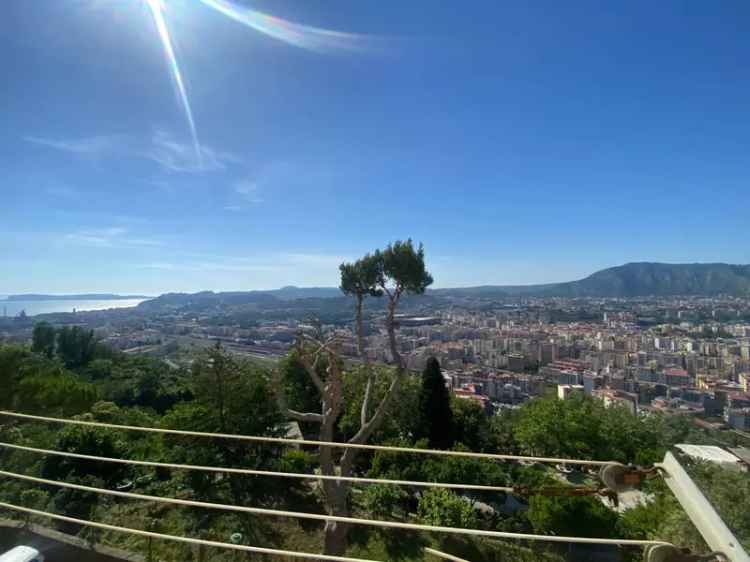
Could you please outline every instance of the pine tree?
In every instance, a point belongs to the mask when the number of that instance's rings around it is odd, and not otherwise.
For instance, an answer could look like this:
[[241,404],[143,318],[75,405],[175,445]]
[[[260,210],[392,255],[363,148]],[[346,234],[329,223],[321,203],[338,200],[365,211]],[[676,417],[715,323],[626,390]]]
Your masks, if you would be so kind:
[[436,358],[430,357],[423,372],[420,405],[420,425],[422,434],[420,437],[427,438],[431,447],[441,449],[450,448],[453,443],[453,416],[450,404],[450,396],[440,369],[440,364]]
[[43,354],[50,359],[54,356],[55,348],[56,332],[54,327],[50,324],[46,322],[40,322],[36,324],[35,323],[32,334],[32,351]]

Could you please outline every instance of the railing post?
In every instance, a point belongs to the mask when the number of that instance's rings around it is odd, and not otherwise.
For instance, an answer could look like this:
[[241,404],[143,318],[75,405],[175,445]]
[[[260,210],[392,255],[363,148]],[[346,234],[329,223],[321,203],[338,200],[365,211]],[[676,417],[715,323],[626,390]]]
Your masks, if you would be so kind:
[[712,550],[724,554],[730,562],[750,562],[750,558],[736,538],[676,458],[671,452],[667,452],[663,462],[657,465],[663,472],[664,480],[688,516]]

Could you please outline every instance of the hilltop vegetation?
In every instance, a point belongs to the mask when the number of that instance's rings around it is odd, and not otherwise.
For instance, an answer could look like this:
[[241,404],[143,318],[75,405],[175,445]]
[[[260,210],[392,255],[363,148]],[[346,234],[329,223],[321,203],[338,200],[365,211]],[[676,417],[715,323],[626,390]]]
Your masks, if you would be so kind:
[[607,296],[622,297],[645,296],[690,295],[711,295],[724,294],[745,295],[750,294],[750,265],[708,264],[631,263],[622,266],[602,270],[580,281],[561,285],[556,289],[563,297],[567,291],[570,296]]
[[[274,397],[273,374],[267,367],[235,358],[218,347],[201,352],[190,369],[173,369],[154,359],[127,356],[96,345],[94,354],[69,367],[56,349],[50,358],[39,344],[40,352],[17,346],[0,347],[0,384],[10,392],[4,393],[2,407],[26,412],[133,425],[272,436],[285,434],[287,425]],[[642,419],[586,398],[563,401],[540,399],[490,419],[472,401],[449,399],[454,450],[570,456],[647,463],[659,459],[673,442],[713,442],[718,437],[693,428],[686,419],[657,416]],[[695,547],[695,534],[667,490],[654,487],[655,502],[619,516],[598,499],[531,497],[527,509],[508,514],[474,510],[475,502],[497,507],[505,502],[504,494],[462,494],[444,490],[421,493],[415,488],[376,485],[353,487],[353,515],[488,529],[595,536],[627,536],[685,540]],[[320,552],[324,530],[318,523],[183,508],[132,501],[4,479],[0,483],[2,501],[123,525],[220,540],[239,530],[247,543]],[[0,457],[4,470],[110,489],[119,487],[145,494],[322,513],[321,490],[310,482],[262,477],[218,476],[207,473],[114,465],[2,450]],[[311,473],[320,466],[314,449],[295,450],[273,446],[25,422],[2,418],[2,434],[7,442],[92,455],[157,461]],[[557,483],[554,471],[540,467],[476,460],[378,452],[359,456],[354,474],[371,477],[503,485]],[[544,545],[513,546],[499,541],[461,540],[357,527],[353,529],[347,554],[384,560],[422,560],[420,546],[433,545],[479,562],[499,559],[513,552],[515,560],[560,560],[566,553]],[[373,435],[372,441],[426,448],[431,424],[442,422],[411,414],[420,411],[423,393],[421,377],[409,374],[384,423]],[[727,521],[746,540],[747,501],[750,490],[727,473],[698,467],[701,480],[719,505],[731,508]],[[344,372],[345,409],[336,423],[336,433],[344,438],[358,429],[363,383],[358,368]],[[278,366],[292,405],[303,408],[310,405],[299,360],[293,354]],[[96,533],[68,524],[58,524],[61,530],[143,553],[149,552],[148,542],[112,533]],[[154,541],[150,548],[159,560],[198,560],[201,554],[184,546]],[[377,393],[382,393],[395,373],[385,366],[379,370]],[[211,552],[211,560],[231,560],[231,553]]]
[[[346,362],[338,351],[338,333],[325,334],[319,324],[299,333],[293,350],[278,364],[240,359],[217,344],[190,356],[189,367],[175,367],[156,359],[119,353],[99,343],[92,332],[78,326],[58,328],[41,322],[34,327],[31,346],[0,345],[0,408],[34,414],[196,432],[280,437],[298,429],[309,439],[355,445],[347,448],[316,446],[296,448],[269,441],[250,441],[40,423],[0,417],[3,440],[14,444],[88,455],[186,465],[329,476],[321,480],[106,463],[0,448],[0,460],[5,470],[90,487],[237,506],[250,506],[302,512],[487,530],[595,537],[678,538],[699,551],[705,548],[664,486],[652,485],[653,502],[621,514],[594,496],[537,494],[541,487],[570,485],[551,465],[503,463],[471,457],[364,450],[358,447],[369,442],[407,447],[589,459],[653,465],[674,443],[732,441],[738,438],[694,428],[686,417],[635,416],[622,407],[606,408],[602,402],[582,395],[561,402],[553,398],[533,400],[492,417],[474,400],[457,398],[446,391],[438,360],[430,360],[423,375],[408,371],[399,351],[397,311],[403,297],[423,294],[433,280],[424,264],[424,249],[400,240],[341,267],[341,290],[354,304],[354,321],[359,363]],[[18,479],[0,479],[0,501],[108,523],[224,542],[240,533],[244,544],[384,560],[422,561],[424,546],[435,546],[474,561],[586,559],[586,550],[534,543],[528,545],[381,529],[328,520],[323,522],[130,500],[47,484],[34,487]],[[236,560],[235,553],[191,548],[181,544],[147,541],[65,522],[55,525],[64,531],[136,551],[159,560]],[[750,539],[747,523],[750,490],[729,474],[696,468],[711,498],[727,512],[727,521],[744,542]],[[367,301],[383,307],[391,365],[372,364],[364,352],[363,314]],[[420,485],[355,484],[347,477],[526,487],[533,492],[497,492],[431,488]],[[195,294],[191,303],[243,300],[244,294]],[[588,483],[596,478],[579,470],[575,478]],[[612,552],[623,559],[639,553],[625,550]],[[256,294],[258,303],[277,297]]]
[[712,264],[674,264],[641,262],[627,264],[598,271],[583,279],[569,282],[540,285],[510,286],[488,286],[454,289],[436,290],[438,294],[458,296],[495,297],[530,296],[589,297],[629,297],[652,296],[693,295],[712,296],[722,294],[744,296],[750,294],[750,265]]

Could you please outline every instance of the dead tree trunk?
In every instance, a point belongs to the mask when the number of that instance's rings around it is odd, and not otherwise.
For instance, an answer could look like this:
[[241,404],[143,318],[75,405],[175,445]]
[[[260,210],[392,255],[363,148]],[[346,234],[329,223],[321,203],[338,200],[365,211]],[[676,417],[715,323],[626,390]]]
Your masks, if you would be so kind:
[[[405,243],[397,242],[389,246],[385,253],[377,252],[353,264],[342,264],[342,291],[356,298],[356,319],[355,326],[358,354],[362,360],[367,380],[360,416],[360,427],[356,434],[348,440],[348,444],[364,444],[381,425],[406,371],[404,362],[399,352],[396,336],[397,325],[395,315],[402,293],[422,294],[427,286],[432,283],[432,278],[424,269],[424,257],[422,247],[415,251],[410,240]],[[283,408],[291,419],[320,424],[319,439],[324,442],[334,442],[336,424],[343,407],[343,387],[342,372],[343,364],[337,351],[335,337],[324,341],[321,335],[312,338],[301,333],[297,343],[300,361],[321,395],[321,413],[303,413]],[[365,347],[363,324],[363,301],[366,296],[381,296],[387,294],[386,328],[394,372],[392,381],[377,405],[373,404],[376,374],[369,361]],[[323,475],[348,477],[353,474],[358,449],[319,446],[320,469]],[[320,482],[327,514],[346,517],[351,515],[349,482],[338,480],[325,480]],[[349,525],[327,520],[325,527],[325,555],[342,555],[346,551]],[[322,356],[327,358],[326,376],[323,380],[318,371]]]
[[[319,440],[326,442],[334,442],[335,427],[343,406],[342,362],[335,348],[335,339],[323,340],[301,335],[298,341],[299,357],[306,371],[321,394],[321,413],[303,413],[284,407],[287,416],[299,421],[320,423]],[[390,304],[386,322],[392,355],[395,359],[396,372],[390,385],[374,412],[370,415],[375,377],[373,369],[366,359],[363,338],[358,337],[358,350],[363,359],[368,378],[360,418],[361,423],[358,432],[347,442],[353,444],[364,444],[381,424],[400,383],[404,370],[396,344],[394,316],[398,300]],[[352,475],[358,451],[347,447],[341,455],[335,447],[320,446],[319,451],[321,474],[329,476],[338,475],[347,477]],[[326,512],[330,515],[347,517],[351,515],[350,499],[349,494],[351,485],[348,481],[322,480],[321,485]],[[349,525],[327,520],[325,527],[324,554],[339,555],[345,553],[348,545],[347,537]],[[328,360],[325,381],[319,376],[318,370],[322,356]],[[361,334],[361,307],[358,307],[357,330]]]

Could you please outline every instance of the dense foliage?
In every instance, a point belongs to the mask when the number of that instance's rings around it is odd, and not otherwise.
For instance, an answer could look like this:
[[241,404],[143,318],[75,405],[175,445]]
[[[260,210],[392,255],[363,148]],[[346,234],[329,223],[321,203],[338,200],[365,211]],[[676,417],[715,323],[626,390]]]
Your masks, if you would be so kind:
[[[285,435],[290,429],[277,405],[275,384],[282,384],[291,403],[300,410],[319,406],[320,397],[294,352],[279,364],[277,378],[267,367],[240,359],[217,346],[196,354],[189,366],[174,368],[155,358],[123,354],[105,348],[83,330],[61,331],[44,325],[35,332],[33,346],[0,345],[0,408],[129,425],[273,436]],[[544,397],[489,417],[474,401],[452,398],[438,384],[439,369],[405,377],[384,421],[372,435],[371,442],[422,448],[441,445],[457,451],[485,451],[600,459],[651,464],[676,442],[711,443],[731,439],[725,434],[698,429],[685,418],[654,415],[641,417],[583,396],[561,401]],[[545,497],[513,498],[510,494],[385,485],[354,486],[350,492],[354,516],[508,531],[672,540],[697,550],[706,548],[668,490],[657,480],[648,485],[648,501],[620,514],[598,498]],[[127,466],[0,449],[0,465],[6,470],[97,487],[239,505],[253,505],[312,512],[323,512],[319,485],[309,481]],[[243,542],[312,551],[321,550],[323,526],[315,523],[146,504],[51,486],[35,486],[5,478],[0,483],[0,500],[90,519],[224,541],[235,531],[243,534]],[[88,455],[202,465],[309,473],[320,469],[314,450],[284,448],[276,445],[47,424],[0,418],[3,441]],[[503,486],[565,484],[567,479],[552,467],[494,462],[472,458],[380,452],[359,455],[354,475],[384,478]],[[577,559],[578,553],[535,545],[521,547],[501,542],[400,534],[396,531],[357,529],[347,554],[376,559],[423,560],[420,547],[431,544],[479,562],[499,559],[511,552],[519,560]],[[745,474],[714,467],[690,466],[693,477],[747,547],[750,539],[750,480]],[[58,524],[61,530],[152,555],[161,560],[233,559],[231,553],[195,551],[184,546],[87,531],[70,524]],[[336,422],[336,437],[346,439],[358,431],[366,379],[363,365],[345,366],[343,378],[344,409]],[[374,403],[385,395],[395,374],[392,368],[374,365]],[[444,427],[450,418],[452,443],[437,443],[433,428]],[[314,428],[301,425],[302,432],[314,438]],[[592,476],[577,472],[585,482]]]
[[426,437],[431,448],[449,448],[453,443],[454,438],[453,415],[450,404],[450,396],[437,359],[433,357],[428,360],[422,375],[422,385],[419,408],[420,424],[420,433],[417,437]]

